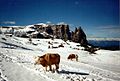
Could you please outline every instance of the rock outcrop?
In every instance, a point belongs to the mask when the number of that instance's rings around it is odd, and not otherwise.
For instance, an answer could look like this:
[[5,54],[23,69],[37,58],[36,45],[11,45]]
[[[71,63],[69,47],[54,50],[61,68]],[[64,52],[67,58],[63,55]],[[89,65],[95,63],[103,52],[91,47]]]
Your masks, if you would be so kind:
[[[14,33],[15,36],[22,37],[27,37],[32,36],[34,38],[54,38],[52,39],[56,38],[61,39],[65,41],[70,40],[74,42],[80,43],[82,46],[86,46],[88,42],[87,42],[86,38],[86,34],[84,32],[81,27],[74,29],[76,30],[71,32],[69,28],[69,25],[67,24],[56,24],[58,25],[52,24],[46,24],[42,23],[42,24],[29,25],[25,27],[24,27],[21,29],[17,29]],[[7,32],[10,33],[12,32]]]
[[82,29],[80,26],[77,30],[77,27],[74,32],[73,31],[71,36],[73,37],[71,38],[73,42],[75,42],[79,43],[83,46],[85,46],[89,43],[88,42],[86,38],[86,35]]

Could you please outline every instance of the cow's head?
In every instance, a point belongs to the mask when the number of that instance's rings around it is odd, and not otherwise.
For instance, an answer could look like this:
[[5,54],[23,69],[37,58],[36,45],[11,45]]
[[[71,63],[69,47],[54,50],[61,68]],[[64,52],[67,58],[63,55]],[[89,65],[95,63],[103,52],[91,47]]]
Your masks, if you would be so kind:
[[33,64],[37,65],[35,64],[40,64],[42,59],[41,60],[41,56],[38,56],[33,59],[35,59],[35,63]]
[[37,56],[35,57],[34,58],[35,61],[34,65],[38,64],[38,61],[39,57]]
[[39,64],[40,64],[45,67],[46,66],[46,62],[43,56],[37,56],[39,57],[35,57],[35,61],[34,65]]

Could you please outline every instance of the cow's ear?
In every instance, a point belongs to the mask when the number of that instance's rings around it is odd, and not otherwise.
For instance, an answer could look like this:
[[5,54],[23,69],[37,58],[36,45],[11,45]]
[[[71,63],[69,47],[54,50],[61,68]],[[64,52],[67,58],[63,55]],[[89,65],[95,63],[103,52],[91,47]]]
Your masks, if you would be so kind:
[[39,58],[39,60],[43,60],[43,58]]
[[35,55],[34,59],[38,58],[36,57]]
[[36,56],[32,57],[35,59],[36,59]]

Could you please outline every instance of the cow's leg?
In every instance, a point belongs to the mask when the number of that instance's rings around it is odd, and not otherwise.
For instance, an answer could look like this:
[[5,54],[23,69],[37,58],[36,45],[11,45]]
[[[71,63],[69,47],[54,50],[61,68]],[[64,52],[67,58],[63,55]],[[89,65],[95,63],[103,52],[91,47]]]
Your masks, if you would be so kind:
[[50,64],[49,66],[49,70],[52,71],[52,68]]
[[76,55],[76,61],[78,61],[78,55]]
[[77,63],[78,62],[78,58],[76,58]]
[[46,65],[45,70],[47,73],[47,67]]
[[56,69],[56,66],[55,65],[51,65],[52,69],[52,71],[50,72],[54,73]]
[[58,72],[59,66],[59,64],[55,64],[56,68],[57,73]]
[[59,64],[55,64],[57,70],[58,68],[59,70]]

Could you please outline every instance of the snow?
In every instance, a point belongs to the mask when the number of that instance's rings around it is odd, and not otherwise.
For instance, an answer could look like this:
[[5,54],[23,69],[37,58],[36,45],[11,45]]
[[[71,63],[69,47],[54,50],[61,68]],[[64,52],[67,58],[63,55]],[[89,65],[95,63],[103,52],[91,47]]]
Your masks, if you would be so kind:
[[25,27],[25,28],[22,30],[27,32],[28,31],[34,31],[36,30],[29,27]]
[[31,33],[32,34],[35,35],[33,34],[38,34],[40,32],[36,31]]
[[[50,40],[52,39],[32,39],[32,43],[33,44],[29,43],[28,38],[11,37],[7,37],[3,35],[0,35],[0,81],[119,81],[120,79],[120,50],[116,51],[104,50],[100,50],[96,51],[96,54],[89,54],[89,52],[82,50],[85,48],[81,47],[78,43],[75,43],[67,41],[67,43],[62,40],[58,39]],[[46,53],[56,53],[60,54],[61,58],[60,64],[59,73],[45,72],[44,68],[40,65],[34,65],[35,60],[33,59],[37,56],[40,56]],[[78,62],[69,60],[67,60],[68,55],[72,53],[77,54],[78,54],[79,58],[78,57]],[[57,48],[48,48],[49,45],[57,47]],[[65,45],[63,46],[65,47],[58,47],[61,44]],[[53,44],[51,44],[47,43],[49,42]]]
[[34,27],[34,25],[28,25],[22,28],[23,29],[16,30],[14,31],[26,32],[30,31],[34,31],[36,30],[30,27]]
[[48,25],[44,23],[39,23],[35,25],[42,25],[42,27],[48,27]]
[[56,24],[58,25],[68,25],[64,22],[60,22],[58,23]]

